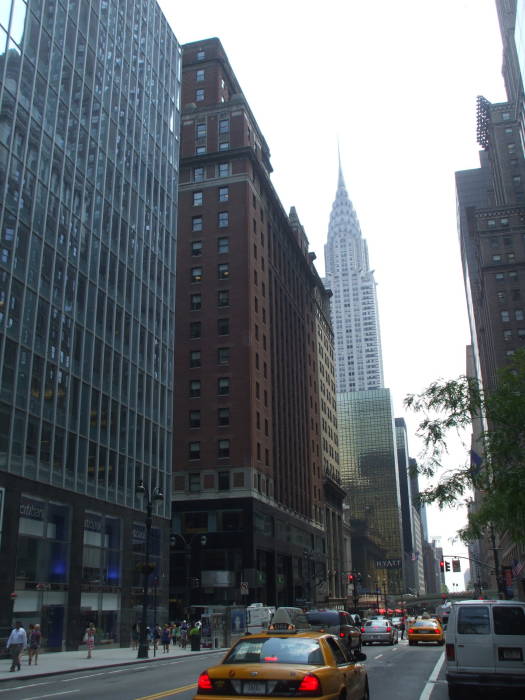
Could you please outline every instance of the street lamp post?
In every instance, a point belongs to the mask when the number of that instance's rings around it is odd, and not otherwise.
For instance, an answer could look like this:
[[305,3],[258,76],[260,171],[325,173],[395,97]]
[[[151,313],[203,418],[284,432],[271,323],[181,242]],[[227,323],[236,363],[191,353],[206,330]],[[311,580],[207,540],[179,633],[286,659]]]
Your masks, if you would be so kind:
[[142,568],[143,578],[143,590],[142,613],[140,636],[137,658],[148,658],[147,619],[149,577],[154,568],[150,561],[150,546],[152,519],[153,502],[164,500],[163,490],[157,487],[154,489],[151,498],[147,488],[142,480],[138,480],[135,489],[136,494],[143,495],[146,507],[146,518],[145,522],[146,526],[145,557]]
[[[188,621],[190,617],[191,599],[191,571],[192,545],[195,539],[198,535],[192,535],[188,541],[181,533],[171,532],[171,542],[174,546],[178,537],[183,544],[184,551],[185,571],[185,616]],[[205,546],[207,542],[207,535],[199,535],[200,541],[201,546]]]

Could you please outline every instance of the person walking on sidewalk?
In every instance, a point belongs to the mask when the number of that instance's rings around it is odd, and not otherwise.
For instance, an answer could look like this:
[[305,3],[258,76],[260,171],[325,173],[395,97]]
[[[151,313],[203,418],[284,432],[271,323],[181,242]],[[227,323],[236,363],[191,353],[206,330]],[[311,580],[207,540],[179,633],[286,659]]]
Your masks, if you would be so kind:
[[164,653],[169,653],[170,641],[171,641],[170,628],[166,623],[163,627],[161,634],[161,641],[163,648]]
[[31,665],[33,658],[34,660],[34,665],[38,665],[38,658],[39,650],[41,643],[41,633],[39,624],[35,624],[33,628],[30,632],[28,642],[29,646],[29,650],[28,652],[29,656],[28,665]]
[[92,658],[92,652],[94,648],[95,642],[95,637],[96,629],[93,623],[90,623],[85,632],[84,638],[87,648],[87,659]]
[[6,647],[9,651],[11,659],[11,666],[10,671],[14,672],[15,668],[20,672],[21,666],[21,662],[20,658],[23,651],[27,645],[27,635],[25,630],[22,626],[21,621],[16,621],[15,627],[11,632],[6,644]]

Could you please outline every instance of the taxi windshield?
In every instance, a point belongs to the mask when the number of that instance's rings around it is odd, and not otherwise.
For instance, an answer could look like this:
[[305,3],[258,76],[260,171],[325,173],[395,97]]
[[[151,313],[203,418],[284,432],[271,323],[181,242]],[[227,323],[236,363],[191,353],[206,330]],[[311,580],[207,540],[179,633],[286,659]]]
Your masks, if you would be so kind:
[[290,637],[276,637],[262,638],[258,637],[251,639],[241,639],[222,662],[228,664],[261,663],[289,663],[313,665],[324,665],[323,655],[317,639]]
[[432,627],[434,628],[438,626],[436,622],[429,620],[420,620],[422,621],[418,621],[412,626],[417,627]]

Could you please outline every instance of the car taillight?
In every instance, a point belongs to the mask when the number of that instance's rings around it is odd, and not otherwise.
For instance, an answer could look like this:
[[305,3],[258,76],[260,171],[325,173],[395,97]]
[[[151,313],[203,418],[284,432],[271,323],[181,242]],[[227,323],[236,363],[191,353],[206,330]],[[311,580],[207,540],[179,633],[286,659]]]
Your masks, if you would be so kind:
[[340,638],[344,638],[345,637],[345,633],[344,632],[340,632],[339,634]]
[[391,632],[392,630],[392,628],[391,627],[387,627],[386,630],[387,632]]
[[316,675],[311,674],[307,674],[302,680],[297,689],[298,692],[310,693],[321,693],[321,685],[319,680]]
[[454,644],[446,644],[446,657],[448,661],[455,661],[455,648]]
[[440,630],[436,628],[435,630],[434,628],[434,632],[435,634],[439,634],[441,633]]
[[365,631],[365,627],[361,627],[361,632],[364,633]]
[[408,632],[409,634],[413,634],[414,633],[414,629],[413,628],[409,628]]
[[203,672],[199,675],[198,682],[198,690],[212,690],[213,686],[212,682],[207,672]]

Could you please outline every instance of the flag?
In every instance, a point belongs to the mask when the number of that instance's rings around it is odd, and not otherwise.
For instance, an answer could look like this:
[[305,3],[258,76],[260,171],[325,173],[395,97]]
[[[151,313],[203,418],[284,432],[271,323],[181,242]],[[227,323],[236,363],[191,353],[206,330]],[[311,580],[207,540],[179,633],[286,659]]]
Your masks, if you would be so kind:
[[472,448],[470,451],[470,470],[473,477],[478,476],[481,470],[481,465],[483,461],[482,457],[474,450]]
[[525,561],[523,561],[513,560],[512,569],[512,576],[514,579],[518,578],[520,574],[525,566]]

